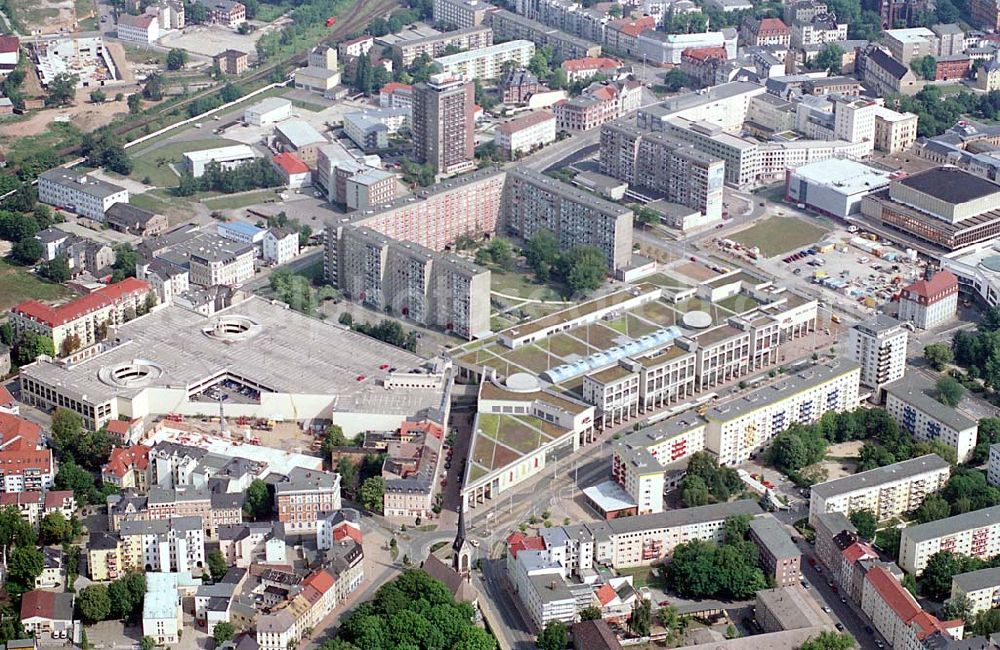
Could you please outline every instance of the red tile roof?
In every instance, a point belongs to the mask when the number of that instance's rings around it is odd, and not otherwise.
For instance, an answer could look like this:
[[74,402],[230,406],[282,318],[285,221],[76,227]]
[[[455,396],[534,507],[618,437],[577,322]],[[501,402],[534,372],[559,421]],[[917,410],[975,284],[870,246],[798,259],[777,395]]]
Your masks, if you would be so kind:
[[0,36],[0,53],[10,53],[18,51],[19,47],[19,38],[14,36],[7,35],[3,36]]
[[40,492],[29,492],[9,493],[0,493],[0,506],[5,507],[9,505],[19,506],[42,502],[46,497]]
[[841,554],[850,565],[861,559],[868,558],[877,558],[878,554],[868,545],[860,542],[856,542],[845,549]]
[[329,573],[324,570],[320,570],[312,574],[303,581],[304,586],[312,587],[321,594],[325,593],[334,586],[334,579]]
[[562,68],[568,72],[578,72],[583,70],[602,69],[616,69],[622,66],[622,62],[612,58],[606,57],[587,57],[583,58],[566,60],[562,64]]
[[26,593],[22,596],[21,611],[21,620],[38,617],[53,619],[56,615],[55,607],[56,593],[48,591],[38,590],[33,590]]
[[595,594],[602,606],[606,606],[617,597],[617,593],[615,591],[609,584],[605,583],[600,588],[596,590]]
[[52,466],[52,453],[50,449],[38,450],[6,450],[0,451],[0,472],[4,475],[18,475],[30,470],[33,471],[37,470],[46,473],[50,473]]
[[723,47],[694,47],[686,48],[682,53],[682,57],[688,58],[700,61],[704,61],[710,58],[717,58],[725,60],[727,57],[726,49]]
[[503,123],[497,127],[498,131],[507,135],[536,125],[551,120],[555,120],[555,116],[551,113],[547,111],[536,111],[516,118]]
[[109,459],[102,469],[102,473],[109,474],[122,478],[130,469],[135,468],[141,470],[145,470],[148,466],[148,457],[150,448],[144,445],[135,445],[126,448],[120,447],[114,447],[111,452]]
[[0,406],[8,407],[14,404],[15,401],[12,395],[4,386],[0,386]]
[[74,492],[67,490],[54,490],[45,493],[44,502],[44,507],[46,510],[62,508],[64,504],[74,498]]
[[41,427],[36,424],[18,416],[6,413],[0,413],[0,448],[27,446],[31,448],[37,447],[41,441]]
[[618,31],[625,34],[634,37],[638,37],[644,31],[655,28],[656,21],[654,17],[650,16],[644,16],[631,22],[623,24],[618,27]]
[[150,289],[150,285],[145,281],[134,278],[127,278],[120,282],[110,285],[58,307],[53,307],[34,300],[25,301],[13,307],[12,311],[51,327],[55,327],[72,321],[118,302],[127,295],[147,293]]
[[517,553],[523,550],[545,550],[545,545],[544,540],[539,536],[530,537],[516,533],[508,538],[509,546],[509,551],[516,559]]
[[931,298],[945,292],[957,291],[958,283],[957,277],[951,272],[947,270],[942,270],[934,274],[930,280],[922,279],[904,288],[904,292],[914,297]]
[[273,156],[272,160],[288,174],[299,174],[308,172],[309,168],[299,157],[292,153],[288,152],[283,152]]
[[346,522],[344,522],[333,531],[333,537],[336,542],[347,538],[350,538],[359,544],[363,544],[363,535],[359,528]]
[[760,20],[757,29],[758,34],[762,33],[771,32],[789,33],[789,28],[781,19],[775,18],[765,18]]
[[135,420],[116,420],[109,421],[105,426],[107,432],[123,437],[127,435],[132,426],[135,422]]
[[947,634],[945,627],[936,617],[923,611],[919,605],[907,589],[887,571],[881,567],[875,567],[867,574],[865,579],[869,581],[882,599],[906,625],[916,625],[919,629],[917,633],[918,639],[923,639],[937,631]]
[[405,92],[409,93],[412,92],[412,85],[405,84],[397,82],[390,82],[383,85],[380,90],[380,94],[390,94],[396,92]]

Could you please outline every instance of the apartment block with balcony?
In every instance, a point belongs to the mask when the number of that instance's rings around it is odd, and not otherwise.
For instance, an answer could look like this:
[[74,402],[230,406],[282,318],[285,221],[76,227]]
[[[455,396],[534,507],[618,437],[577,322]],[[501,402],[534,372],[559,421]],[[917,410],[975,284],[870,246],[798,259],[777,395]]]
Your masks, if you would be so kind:
[[761,564],[766,576],[779,587],[798,586],[802,579],[800,563],[802,553],[792,541],[783,524],[770,515],[753,519],[750,524],[750,538],[758,548]]
[[951,598],[955,599],[963,595],[967,597],[972,605],[969,612],[971,616],[976,616],[979,612],[1000,607],[1000,568],[988,568],[959,574],[952,576]]
[[951,467],[949,463],[935,454],[930,454],[815,485],[811,489],[809,521],[814,524],[819,515],[825,513],[840,512],[848,516],[859,510],[867,510],[873,513],[878,521],[884,521],[914,510],[922,504],[926,497],[941,490],[950,478]]
[[977,443],[978,435],[978,423],[953,407],[943,404],[936,399],[936,389],[932,384],[915,373],[910,374],[886,387],[886,409],[902,430],[908,433],[915,441],[938,441],[954,449],[959,463],[968,461]]
[[905,528],[901,534],[899,564],[904,570],[919,576],[924,571],[931,556],[940,551],[947,551],[983,559],[991,558],[1000,554],[1000,506],[991,507]]
[[870,319],[857,324],[848,331],[846,354],[861,366],[861,383],[877,391],[886,384],[900,379],[904,376],[908,333],[898,320],[886,315],[880,314]]

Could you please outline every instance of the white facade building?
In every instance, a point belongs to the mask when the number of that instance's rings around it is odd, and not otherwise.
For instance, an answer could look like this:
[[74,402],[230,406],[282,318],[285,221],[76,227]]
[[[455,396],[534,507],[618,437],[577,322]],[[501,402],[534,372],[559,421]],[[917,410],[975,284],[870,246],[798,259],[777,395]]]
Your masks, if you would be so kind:
[[799,166],[789,172],[787,187],[787,199],[793,203],[800,203],[819,212],[842,219],[860,212],[862,198],[868,194],[888,186],[891,173],[848,159],[831,159]]
[[939,441],[956,450],[957,462],[963,463],[968,461],[977,442],[978,434],[978,423],[955,409],[940,402],[932,395],[936,389],[928,382],[922,379],[914,372],[910,375],[886,387],[886,410],[893,418],[902,430],[908,433],[917,441]]
[[512,62],[518,68],[526,68],[535,52],[535,44],[527,40],[513,40],[487,47],[435,58],[433,62],[439,72],[461,77],[467,81],[500,79],[505,63]]
[[928,276],[904,288],[900,293],[899,320],[912,323],[916,328],[931,329],[956,317],[958,305],[958,289],[959,285],[957,277],[949,271],[945,270],[935,273],[928,269]]
[[499,125],[496,129],[496,143],[503,154],[509,159],[513,159],[523,152],[527,152],[555,141],[556,137],[556,117],[548,111],[540,111],[525,115]]
[[905,368],[908,333],[895,318],[880,314],[866,321],[857,324],[848,331],[847,355],[861,366],[861,383],[876,390],[885,385],[903,377]]
[[839,512],[848,516],[857,510],[867,510],[873,513],[878,521],[884,521],[915,509],[921,505],[926,497],[942,489],[950,477],[951,468],[949,463],[934,453],[811,486],[809,522],[814,525],[817,515],[822,513]]
[[272,124],[291,117],[292,104],[289,100],[278,97],[269,97],[247,108],[244,112],[243,120],[250,125],[261,126]]
[[127,520],[121,522],[119,530],[126,556],[126,564],[133,566],[143,566],[150,570],[165,572],[189,572],[205,567],[204,534],[201,517],[190,516],[186,517],[174,517],[168,520],[153,520],[149,521]]
[[43,203],[68,210],[100,222],[104,222],[106,210],[116,203],[129,203],[129,193],[127,189],[89,176],[76,174],[64,168],[56,168],[44,172],[38,176],[38,200]]
[[299,233],[291,229],[271,228],[266,231],[263,241],[263,258],[265,262],[275,265],[283,264],[295,258],[299,253]]
[[212,162],[217,162],[223,170],[229,170],[253,161],[257,156],[256,152],[247,145],[235,145],[204,150],[185,152],[183,156],[184,166],[196,179],[204,174],[206,166]]
[[118,17],[117,24],[117,35],[120,40],[148,44],[152,44],[160,38],[159,21],[157,15],[145,14],[134,16],[122,12]]
[[988,559],[1000,554],[1000,505],[965,513],[947,518],[904,528],[901,534],[899,564],[904,570],[919,576],[926,567],[930,557],[939,551],[948,551],[982,559]]
[[987,568],[952,576],[951,599],[956,598],[961,595],[965,595],[971,603],[970,615],[974,616],[981,611],[1000,607],[1000,568]]

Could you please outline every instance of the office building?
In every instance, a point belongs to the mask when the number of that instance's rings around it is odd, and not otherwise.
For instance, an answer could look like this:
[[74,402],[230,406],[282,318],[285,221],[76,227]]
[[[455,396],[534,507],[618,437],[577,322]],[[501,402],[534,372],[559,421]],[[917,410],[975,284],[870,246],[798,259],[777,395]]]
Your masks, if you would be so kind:
[[359,210],[363,211],[389,204],[397,198],[398,188],[398,181],[394,174],[381,170],[367,167],[364,171],[352,175],[346,179],[344,186],[345,191],[344,202],[348,210]]
[[898,320],[886,315],[880,314],[854,326],[848,331],[846,351],[846,355],[861,366],[861,383],[877,392],[881,387],[903,377],[905,369],[908,333]]
[[940,551],[947,551],[986,560],[1000,554],[1000,506],[995,506],[904,528],[901,534],[899,564],[904,570],[919,576],[926,567],[931,556]]
[[721,464],[734,466],[747,461],[767,446],[774,437],[794,423],[813,423],[828,411],[840,412],[852,410],[857,407],[860,370],[858,364],[842,359],[827,365],[816,365],[787,376],[772,384],[756,390],[747,395],[714,405],[705,411],[704,417],[708,421],[706,447],[717,455]]
[[143,14],[136,16],[123,13],[118,18],[116,25],[118,40],[140,43],[147,45],[151,44],[158,40],[160,36],[158,19],[155,15]]
[[914,28],[892,29],[886,30],[882,36],[882,42],[888,49],[892,57],[904,65],[909,65],[914,59],[927,56],[932,56],[936,57],[939,53],[939,40],[936,34],[926,27],[912,27]]
[[942,489],[950,477],[950,464],[933,453],[920,457],[814,485],[811,489],[809,521],[814,524],[820,514],[840,512],[848,516],[857,510],[868,510],[881,522],[914,510],[922,504],[926,497]]
[[905,287],[900,293],[898,319],[903,322],[911,322],[916,327],[922,329],[932,329],[955,318],[957,313],[959,281],[954,274],[946,270],[934,272],[932,268],[928,266],[924,278]]
[[433,75],[427,82],[415,84],[412,112],[414,156],[418,162],[431,164],[435,173],[447,175],[467,171],[474,167],[474,87],[471,81],[465,81],[450,75]]
[[89,176],[76,173],[64,168],[59,167],[42,172],[39,176],[37,185],[38,201],[67,210],[100,222],[105,221],[105,212],[115,203],[129,203],[129,194],[127,189]]
[[889,186],[891,176],[889,172],[850,159],[833,159],[804,165],[788,170],[788,178],[786,184],[786,196],[791,203],[802,203],[807,207],[821,213],[843,219],[860,213],[863,198],[873,192]]
[[583,245],[595,246],[603,253],[610,272],[628,266],[631,260],[632,238],[632,212],[628,209],[601,199],[537,172],[526,170],[513,170],[508,173],[505,194],[504,230],[527,242],[538,232],[548,231],[554,234],[563,250]]
[[906,151],[916,141],[917,133],[917,115],[909,112],[902,113],[880,106],[875,112],[875,150],[892,154]]
[[886,410],[898,424],[901,430],[907,432],[915,441],[938,441],[954,449],[959,463],[967,462],[977,442],[978,424],[954,408],[938,401],[935,387],[916,373],[911,374],[886,387]]

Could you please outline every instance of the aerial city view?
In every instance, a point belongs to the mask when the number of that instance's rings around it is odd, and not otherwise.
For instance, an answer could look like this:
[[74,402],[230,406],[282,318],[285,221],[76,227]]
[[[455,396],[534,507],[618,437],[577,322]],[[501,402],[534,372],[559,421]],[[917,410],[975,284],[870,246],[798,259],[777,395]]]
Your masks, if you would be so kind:
[[654,650],[1000,650],[1000,0],[0,0],[0,650]]

